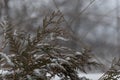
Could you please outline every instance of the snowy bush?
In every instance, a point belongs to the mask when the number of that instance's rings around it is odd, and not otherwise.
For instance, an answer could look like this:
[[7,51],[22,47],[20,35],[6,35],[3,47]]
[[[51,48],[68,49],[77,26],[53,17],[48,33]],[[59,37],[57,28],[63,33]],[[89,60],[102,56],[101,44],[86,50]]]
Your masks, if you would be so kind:
[[18,30],[12,26],[13,25],[9,23],[9,21],[3,24],[5,25],[1,25],[2,30],[3,28],[4,38],[4,46],[3,48],[9,47],[8,53],[6,54],[1,52],[0,54],[1,56],[1,69],[4,69],[10,72],[10,74],[5,74],[4,77],[1,73],[1,79],[6,80],[50,80],[56,76],[56,75],[60,77],[61,79],[62,80],[80,80],[80,79],[77,74],[77,70],[79,70],[83,72],[87,72],[85,70],[87,66],[90,70],[91,65],[96,66],[94,65],[98,65],[96,62],[91,60],[92,56],[88,53],[90,53],[90,51],[84,48],[80,47],[81,49],[77,51],[67,46],[62,44],[61,42],[67,43],[73,38],[69,35],[72,34],[64,28],[66,27],[61,27],[60,25],[64,23],[64,19],[62,14],[58,11],[59,12],[53,12],[51,15],[47,16],[43,19],[43,23],[42,27],[38,27],[35,34],[30,34],[23,31]]
[[100,77],[99,80],[119,80],[120,78],[120,59],[118,60],[115,58],[113,61],[113,62],[110,68],[107,72],[103,74],[104,75]]

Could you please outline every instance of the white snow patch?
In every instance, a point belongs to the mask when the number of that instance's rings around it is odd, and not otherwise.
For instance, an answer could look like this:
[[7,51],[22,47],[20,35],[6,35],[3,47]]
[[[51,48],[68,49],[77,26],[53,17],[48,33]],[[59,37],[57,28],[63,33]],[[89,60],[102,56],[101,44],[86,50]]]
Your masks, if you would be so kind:
[[51,74],[49,73],[47,73],[46,76],[51,76]]
[[13,35],[15,36],[19,35],[17,33],[17,30],[15,28]]
[[8,72],[9,71],[1,70],[0,69],[0,74],[7,74]]
[[64,41],[68,41],[70,39],[63,38],[65,37],[57,36],[56,38]]
[[61,80],[61,78],[59,76],[55,75],[56,76],[51,79],[52,80]]
[[34,71],[35,75],[39,76],[41,73],[40,74],[40,69],[35,69]]
[[53,38],[54,33],[51,33],[50,36],[50,40],[54,40],[54,36]]
[[[102,73],[91,73],[87,74],[83,73],[79,73],[78,76],[81,77],[85,77],[91,80],[97,80],[104,74]],[[59,76],[56,75],[55,77],[50,80],[61,80]]]
[[97,80],[104,74],[102,73],[91,73],[87,74],[83,73],[79,73],[78,76],[81,77],[85,77],[91,80]]
[[13,72],[13,71],[1,70],[0,71],[0,75],[3,76],[10,74],[14,73]]
[[74,54],[78,55],[82,55],[82,53],[81,52],[77,52]]
[[70,57],[67,57],[66,60],[70,60]]
[[31,75],[27,75],[27,79],[29,80],[33,80],[32,79]]
[[4,53],[0,52],[0,55],[6,59],[9,65],[14,66],[14,64],[8,56]]
[[42,44],[37,44],[37,46],[45,46],[50,44],[47,43],[40,43]]

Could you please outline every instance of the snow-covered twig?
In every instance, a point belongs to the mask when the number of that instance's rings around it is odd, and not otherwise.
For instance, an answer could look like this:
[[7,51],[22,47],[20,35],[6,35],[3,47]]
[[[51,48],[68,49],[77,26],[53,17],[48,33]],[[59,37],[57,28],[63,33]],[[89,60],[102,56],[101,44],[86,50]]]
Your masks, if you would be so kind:
[[0,55],[5,58],[10,66],[14,66],[14,64],[11,60],[5,53],[1,52],[0,51]]
[[68,41],[70,39],[63,38],[65,37],[57,36],[56,38],[64,41]]

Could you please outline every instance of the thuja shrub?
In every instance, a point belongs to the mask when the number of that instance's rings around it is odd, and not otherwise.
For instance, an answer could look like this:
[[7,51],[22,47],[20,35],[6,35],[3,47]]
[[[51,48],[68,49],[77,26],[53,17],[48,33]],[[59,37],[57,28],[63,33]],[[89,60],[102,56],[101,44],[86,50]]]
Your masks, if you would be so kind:
[[115,58],[113,61],[111,66],[109,70],[102,75],[99,79],[100,80],[116,80],[120,79],[120,59],[118,60]]
[[58,11],[56,12],[51,13],[51,15],[47,16],[44,17],[42,26],[38,27],[35,34],[31,34],[23,32],[25,31],[20,31],[16,29],[8,22],[4,23],[4,25],[1,25],[2,30],[3,28],[4,38],[4,44],[5,44],[4,48],[7,47],[9,47],[9,53],[6,54],[1,52],[0,56],[1,55],[2,56],[1,63],[2,64],[1,69],[5,69],[9,72],[1,76],[1,79],[10,80],[50,80],[54,78],[55,76],[59,76],[61,79],[62,80],[80,80],[80,79],[77,74],[77,70],[79,70],[83,72],[86,72],[85,69],[87,66],[90,70],[90,68],[93,64],[93,66],[99,65],[94,61],[91,60],[92,56],[89,54],[87,53],[91,53],[86,49],[81,47],[81,49],[77,51],[65,45],[62,45],[61,41],[67,44],[72,39],[70,35],[72,33],[65,29],[65,27],[61,27],[61,25],[63,26],[64,20],[63,15],[59,12],[61,11]]

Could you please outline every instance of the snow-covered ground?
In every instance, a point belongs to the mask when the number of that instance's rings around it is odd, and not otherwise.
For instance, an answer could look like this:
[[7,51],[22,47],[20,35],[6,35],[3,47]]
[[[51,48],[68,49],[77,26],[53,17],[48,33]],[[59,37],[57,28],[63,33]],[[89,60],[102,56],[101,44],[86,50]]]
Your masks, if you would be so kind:
[[[91,80],[97,80],[104,74],[100,73],[88,73],[90,74],[79,73],[79,75],[78,73],[79,77],[85,77],[90,79]],[[59,80],[61,79],[57,76],[56,75],[54,79],[51,80]]]
[[[97,80],[104,74],[102,73],[87,73],[89,74],[82,73],[77,74],[80,76],[78,77],[85,77],[91,80]],[[55,76],[55,77],[50,80],[59,80],[61,79],[57,76]],[[8,71],[6,71],[0,70],[0,75],[1,73],[4,74],[8,73]],[[120,79],[119,78],[119,80],[120,80]]]
[[104,74],[102,73],[91,73],[87,74],[81,73],[80,72],[79,77],[83,77],[84,76],[89,79],[92,80],[97,80]]
[[[77,74],[80,76],[78,77],[85,77],[91,80],[97,80],[104,74],[102,73],[87,73],[89,74],[82,73]],[[61,79],[57,76],[55,76],[55,78],[51,80],[59,80]],[[119,80],[120,80],[120,79],[119,78]]]
[[[98,80],[102,75],[102,73],[88,73],[90,74],[79,73],[79,75],[78,73],[79,77],[84,77],[88,78],[92,80]],[[9,71],[6,71],[0,70],[0,74],[3,73],[1,74],[5,74]],[[53,80],[59,80],[61,79],[57,76],[56,75],[54,79],[50,79]]]

